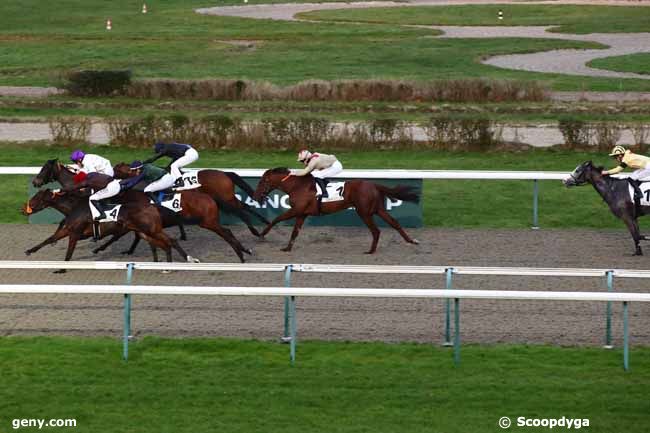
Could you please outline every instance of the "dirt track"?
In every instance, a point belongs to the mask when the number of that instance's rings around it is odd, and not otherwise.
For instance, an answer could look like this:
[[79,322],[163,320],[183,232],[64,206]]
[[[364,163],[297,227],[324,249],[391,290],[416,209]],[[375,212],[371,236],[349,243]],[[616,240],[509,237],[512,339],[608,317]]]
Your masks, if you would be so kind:
[[[262,243],[238,227],[234,233],[256,252],[250,262],[445,265],[626,268],[648,269],[650,257],[631,257],[632,245],[623,231],[499,230],[465,230],[431,229],[409,230],[423,243],[419,246],[405,245],[396,233],[384,230],[378,254],[373,256],[361,254],[370,244],[366,230],[307,227],[303,232],[293,253],[281,253],[290,229],[283,226]],[[443,308],[440,300],[328,299],[298,299],[298,331],[301,339],[367,340],[441,342],[443,334]],[[134,299],[133,323],[135,335],[192,336],[231,336],[273,339],[282,333],[282,300],[277,298],[162,296],[139,296]],[[462,301],[462,342],[523,342],[592,345],[603,344],[605,304],[502,301]],[[0,295],[0,335],[33,334],[67,335],[121,335],[121,296],[71,295]],[[134,277],[134,284],[234,285],[282,285],[282,274],[269,273],[177,272],[167,275],[156,272],[138,271]],[[458,276],[453,284],[456,289],[604,290],[604,280],[595,278],[580,279]],[[321,274],[294,274],[293,284],[306,286],[444,288],[443,276],[392,276]],[[124,271],[72,271],[58,276],[48,271],[0,271],[2,283],[124,283]],[[0,239],[6,247],[0,253],[0,260],[24,260],[23,251],[46,237],[54,230],[54,226],[0,225]],[[224,242],[201,230],[190,228],[186,249],[206,262],[235,262],[235,257]],[[632,304],[630,328],[633,344],[650,344],[650,305]],[[62,260],[66,242],[36,252],[29,260]],[[649,292],[650,280],[617,280],[616,290]],[[81,243],[74,258],[78,260],[95,260],[90,250],[95,245],[87,241]],[[118,253],[127,247],[129,240],[120,242],[101,257],[107,260],[126,260]],[[622,341],[621,306],[615,305],[614,334],[617,345]],[[141,246],[133,260],[149,260],[148,248]]]

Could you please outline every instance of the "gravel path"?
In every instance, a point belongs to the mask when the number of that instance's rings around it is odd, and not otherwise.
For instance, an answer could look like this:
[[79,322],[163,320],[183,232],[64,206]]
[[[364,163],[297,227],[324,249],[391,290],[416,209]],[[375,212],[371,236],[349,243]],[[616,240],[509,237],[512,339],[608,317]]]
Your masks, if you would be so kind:
[[[253,262],[284,263],[313,263],[572,267],[650,268],[650,258],[630,256],[632,245],[624,231],[558,230],[491,230],[413,229],[409,231],[422,242],[420,246],[406,245],[395,232],[383,229],[378,254],[371,256],[362,254],[371,239],[365,229],[308,227],[301,233],[293,253],[278,251],[288,239],[290,228],[283,227],[271,232],[266,242],[258,242],[237,226],[234,231],[244,244],[254,248]],[[443,337],[443,302],[438,300],[420,300],[306,298],[298,300],[298,331],[301,339],[441,342]],[[277,298],[236,297],[139,296],[134,299],[133,323],[135,335],[190,336],[227,336],[275,340],[282,332],[282,300]],[[462,342],[547,343],[565,345],[601,345],[604,333],[604,304],[503,301],[462,301]],[[0,335],[98,335],[121,336],[121,296],[60,295],[0,295]],[[444,277],[411,275],[391,276],[342,274],[293,274],[293,284],[298,286],[444,288]],[[604,280],[595,278],[565,279],[561,278],[479,277],[460,276],[455,279],[454,287],[460,289],[574,290],[583,291],[604,290]],[[136,271],[134,284],[231,285],[282,285],[282,275],[274,273],[176,272],[165,276],[156,272]],[[58,276],[48,271],[0,271],[1,281],[5,283],[96,283],[119,284],[124,282],[124,271],[72,271]],[[11,247],[0,250],[0,260],[24,260],[23,251],[51,234],[54,225],[0,225],[0,242]],[[207,262],[235,262],[234,254],[225,247],[225,243],[208,232],[191,227],[185,249]],[[632,344],[650,344],[650,305],[632,304],[630,326]],[[63,258],[65,242],[30,255],[29,260],[57,260]],[[649,292],[650,282],[643,280],[616,280],[616,290]],[[621,345],[622,327],[621,306],[614,305],[614,344]],[[74,258],[78,260],[96,260],[89,250],[95,245],[86,240],[79,245]],[[126,248],[130,239],[119,243],[100,258],[107,260],[125,260],[117,253]],[[133,260],[150,260],[148,249],[142,246]]]
[[[599,34],[579,35],[551,33],[547,31],[551,26],[529,26],[513,27],[491,26],[416,26],[441,30],[444,34],[441,38],[494,38],[509,37],[558,39],[597,42],[610,47],[602,50],[557,50],[524,54],[496,56],[483,61],[483,63],[503,68],[539,72],[602,77],[650,79],[649,75],[619,72],[589,68],[585,65],[593,59],[643,52],[650,52],[650,33],[616,34]],[[197,9],[196,13],[264,19],[295,20],[294,15],[298,13],[319,10],[383,7],[433,6],[469,4],[501,4],[514,3],[509,1],[459,0],[455,1],[413,0],[405,3],[391,2],[320,3],[237,6],[218,7]],[[649,6],[650,2],[592,1],[559,1],[528,2],[525,4],[591,4],[614,5],[640,5]]]

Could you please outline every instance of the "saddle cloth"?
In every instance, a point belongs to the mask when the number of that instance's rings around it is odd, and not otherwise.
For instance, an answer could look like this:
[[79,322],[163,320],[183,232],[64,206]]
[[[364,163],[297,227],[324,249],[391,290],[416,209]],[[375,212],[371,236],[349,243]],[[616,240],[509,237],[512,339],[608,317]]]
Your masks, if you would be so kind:
[[[327,202],[340,201],[344,200],[343,196],[345,184],[345,182],[329,182],[326,187],[327,192],[329,197],[323,198],[322,202]],[[316,182],[316,195],[318,196],[322,195],[322,191],[319,184]]]
[[183,180],[183,186],[179,188],[173,188],[174,191],[181,191],[199,188],[201,185],[198,180],[198,176],[199,170],[190,170],[192,171],[187,171],[183,173],[181,177]]
[[181,202],[181,193],[170,193],[166,194],[161,194],[161,198],[159,200],[161,206],[166,208],[176,213],[182,211]]
[[102,219],[99,221],[100,223],[111,222],[117,222],[120,210],[122,206],[123,205],[120,204],[116,205],[108,205],[106,206],[104,211],[106,216],[106,218]]
[[[642,193],[642,198],[640,201],[640,206],[650,206],[650,181],[643,181],[639,186]],[[634,188],[630,185],[628,185],[629,192],[631,201],[634,203]]]

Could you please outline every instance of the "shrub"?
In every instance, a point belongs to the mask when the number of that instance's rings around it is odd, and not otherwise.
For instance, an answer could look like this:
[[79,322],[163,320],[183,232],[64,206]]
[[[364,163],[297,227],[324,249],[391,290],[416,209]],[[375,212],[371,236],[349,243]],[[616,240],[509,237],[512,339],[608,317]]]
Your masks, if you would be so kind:
[[649,149],[648,140],[650,137],[650,125],[637,124],[632,127],[632,132],[637,152],[642,153],[647,153]]
[[69,73],[67,77],[66,89],[72,94],[76,96],[109,96],[124,92],[127,87],[131,84],[131,71],[127,70],[85,70],[83,71],[77,71]]
[[582,149],[589,146],[591,134],[590,129],[586,123],[580,120],[569,118],[564,118],[559,120],[558,126],[563,136],[566,146],[572,149]]
[[592,136],[596,146],[599,151],[610,151],[617,143],[621,137],[621,125],[602,122],[592,125]]
[[92,124],[91,120],[87,118],[67,118],[58,117],[48,120],[49,128],[55,144],[66,145],[70,146],[88,142],[88,138],[91,130]]

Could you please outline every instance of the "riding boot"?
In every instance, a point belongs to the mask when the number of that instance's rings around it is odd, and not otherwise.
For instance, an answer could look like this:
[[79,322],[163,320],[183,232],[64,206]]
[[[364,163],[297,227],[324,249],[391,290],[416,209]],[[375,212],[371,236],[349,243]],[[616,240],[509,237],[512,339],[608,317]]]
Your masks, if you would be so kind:
[[99,215],[93,219],[95,220],[93,221],[99,221],[106,218],[106,216],[103,205],[100,200],[93,200],[91,202],[95,208],[99,213]]
[[323,195],[319,195],[317,198],[317,215],[321,215],[321,210]]
[[327,188],[327,185],[328,181],[324,179],[320,178],[314,178],[315,180],[319,185],[321,189],[322,193],[322,197],[328,198]]
[[149,192],[145,193],[150,200],[153,204],[158,204],[157,195],[159,195],[155,192]]
[[184,181],[182,177],[178,177],[174,182],[174,188],[180,188],[184,187]]

